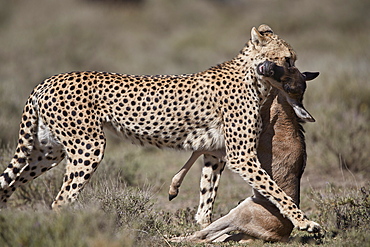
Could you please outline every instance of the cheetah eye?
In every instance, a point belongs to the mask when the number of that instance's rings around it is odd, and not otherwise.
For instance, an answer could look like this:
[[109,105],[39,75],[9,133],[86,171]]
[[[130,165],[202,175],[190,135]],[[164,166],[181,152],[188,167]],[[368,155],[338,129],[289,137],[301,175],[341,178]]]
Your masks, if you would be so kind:
[[289,57],[285,57],[285,61],[289,66],[290,67],[291,66],[290,59]]
[[290,57],[285,57],[285,60],[289,67],[293,67],[294,65],[294,61],[292,61]]

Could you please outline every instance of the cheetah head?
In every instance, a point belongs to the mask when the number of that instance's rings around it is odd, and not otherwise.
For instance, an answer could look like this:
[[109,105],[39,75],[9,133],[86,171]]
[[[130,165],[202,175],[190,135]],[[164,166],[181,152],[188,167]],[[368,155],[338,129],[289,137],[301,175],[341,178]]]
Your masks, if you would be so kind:
[[277,35],[273,31],[268,25],[262,24],[256,29],[254,26],[251,31],[251,38],[249,43],[250,51],[254,56],[254,66],[267,60],[273,62],[280,66],[286,67],[290,67],[294,66],[297,57],[295,52],[291,46]]
[[289,103],[293,108],[297,116],[305,122],[312,122],[316,120],[306,111],[302,104],[303,96],[306,86],[306,81],[311,80],[317,77],[319,73],[315,73],[307,72],[301,73],[294,65],[297,58],[296,54],[292,47],[286,42],[273,32],[269,26],[263,24],[256,29],[254,26],[251,31],[251,38],[249,44],[250,52],[254,53],[254,57],[253,64],[256,69],[257,75],[257,80],[267,83],[283,92]]
[[318,76],[320,72],[305,72],[301,73],[296,67],[287,67],[279,66],[272,62],[266,60],[262,63],[257,66],[257,73],[260,75],[274,87],[278,88],[286,97],[288,102],[292,107],[298,117],[302,120],[306,122],[315,122],[314,118],[310,115],[304,107],[302,102],[304,93],[306,89],[306,81],[312,80]]

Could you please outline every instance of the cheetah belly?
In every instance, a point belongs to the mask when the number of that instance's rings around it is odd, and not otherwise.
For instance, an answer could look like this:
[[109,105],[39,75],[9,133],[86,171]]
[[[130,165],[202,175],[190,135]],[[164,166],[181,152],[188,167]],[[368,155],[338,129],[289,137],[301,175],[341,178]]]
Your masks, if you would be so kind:
[[129,139],[132,143],[142,145],[154,145],[160,148],[171,148],[185,150],[205,150],[209,151],[218,150],[224,148],[225,144],[223,133],[223,126],[220,122],[216,121],[201,123],[193,123],[190,121],[182,121],[180,118],[170,122],[165,121],[159,124],[153,124],[157,121],[149,122],[132,121],[129,125],[126,121],[118,121],[113,117],[106,117],[104,127],[114,131],[125,138]]
[[207,151],[218,150],[224,148],[225,146],[224,141],[225,143],[224,137],[222,133],[222,125],[217,127],[200,129],[196,129],[196,130],[188,134],[183,142],[183,149],[190,150],[209,150]]

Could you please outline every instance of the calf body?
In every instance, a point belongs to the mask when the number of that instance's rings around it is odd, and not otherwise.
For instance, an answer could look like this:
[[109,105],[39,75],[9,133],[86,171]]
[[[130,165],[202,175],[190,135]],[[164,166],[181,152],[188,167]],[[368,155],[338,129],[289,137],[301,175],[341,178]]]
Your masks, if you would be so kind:
[[[211,241],[222,236],[220,240],[231,239],[238,240],[242,237],[249,239],[257,238],[269,241],[286,241],[294,227],[291,222],[281,214],[275,206],[255,190],[253,196],[245,200],[228,214],[207,227],[211,222],[212,207],[217,193],[218,185],[225,162],[207,154],[204,158],[204,166],[202,171],[200,201],[196,219],[201,226],[206,228],[186,239],[190,241]],[[299,205],[300,181],[306,162],[306,151],[303,130],[301,124],[302,120],[315,121],[312,117],[299,118],[283,94],[274,88],[261,108],[263,126],[259,141],[257,154],[262,166],[284,191]],[[297,101],[302,102],[306,81],[314,79],[319,74],[307,72],[301,74],[297,68],[286,71],[287,75],[281,75],[282,80],[288,80]],[[195,156],[199,157],[199,153],[194,155],[173,179],[170,188],[170,198],[174,198],[186,173],[191,166],[189,161],[195,161]],[[222,234],[240,229],[244,235],[226,237]],[[268,73],[267,75],[276,77],[277,73]],[[310,116],[307,111],[303,116]]]

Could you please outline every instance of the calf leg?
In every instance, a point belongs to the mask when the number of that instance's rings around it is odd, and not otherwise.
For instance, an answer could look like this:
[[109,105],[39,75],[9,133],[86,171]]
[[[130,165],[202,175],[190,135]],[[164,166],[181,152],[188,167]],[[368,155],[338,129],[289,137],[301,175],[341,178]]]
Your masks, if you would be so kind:
[[180,187],[183,180],[189,170],[194,163],[202,153],[200,152],[193,152],[191,155],[191,156],[184,166],[182,167],[178,173],[176,173],[172,180],[169,191],[169,199],[170,201],[176,197],[178,195],[179,191],[179,187]]
[[248,239],[255,238],[261,239],[267,241],[287,241],[292,230],[293,226],[289,219],[282,216],[277,208],[271,203],[265,199],[261,199],[253,197],[250,197],[246,199],[235,208],[231,210],[228,214],[222,217],[205,228],[188,237],[173,238],[173,241],[209,242],[222,238],[223,241],[234,238],[232,236],[225,239],[224,234],[225,234],[231,231],[241,231],[245,234],[244,237]]

